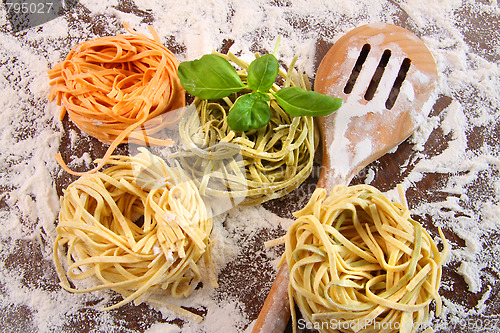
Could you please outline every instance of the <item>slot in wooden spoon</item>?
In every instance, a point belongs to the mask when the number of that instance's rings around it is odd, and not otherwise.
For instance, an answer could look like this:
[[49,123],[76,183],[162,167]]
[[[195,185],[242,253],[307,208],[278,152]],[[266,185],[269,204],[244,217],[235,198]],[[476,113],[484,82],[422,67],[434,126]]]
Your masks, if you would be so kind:
[[[318,185],[330,191],[335,185],[346,184],[363,168],[394,148],[411,135],[428,115],[435,101],[435,92],[437,85],[437,71],[434,58],[424,43],[415,35],[403,28],[383,22],[361,26],[350,31],[340,38],[326,54],[318,68],[315,81],[315,90],[326,95],[343,98],[343,106],[332,115],[320,118],[323,152],[322,168]],[[283,332],[288,322],[290,314],[288,295],[288,268],[285,262],[281,268],[253,328],[253,332]]]

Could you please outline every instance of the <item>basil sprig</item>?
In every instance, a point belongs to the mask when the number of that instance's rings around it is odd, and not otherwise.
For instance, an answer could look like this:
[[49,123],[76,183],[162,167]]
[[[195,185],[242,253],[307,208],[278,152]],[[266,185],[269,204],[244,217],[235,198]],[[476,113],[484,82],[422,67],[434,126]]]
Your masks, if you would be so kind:
[[276,80],[279,70],[279,62],[273,54],[268,54],[257,58],[250,63],[247,73],[247,83],[243,83],[235,68],[224,58],[215,54],[206,54],[198,60],[181,62],[178,68],[178,74],[181,84],[190,94],[203,99],[220,99],[249,88],[249,93],[241,95],[235,102],[228,113],[227,120],[229,127],[236,131],[246,131],[263,127],[270,121],[271,113],[269,104],[272,95],[285,112],[293,116],[324,116],[332,113],[342,105],[342,99],[328,96],[312,91],[307,91],[298,87],[286,87],[275,92],[269,91]]

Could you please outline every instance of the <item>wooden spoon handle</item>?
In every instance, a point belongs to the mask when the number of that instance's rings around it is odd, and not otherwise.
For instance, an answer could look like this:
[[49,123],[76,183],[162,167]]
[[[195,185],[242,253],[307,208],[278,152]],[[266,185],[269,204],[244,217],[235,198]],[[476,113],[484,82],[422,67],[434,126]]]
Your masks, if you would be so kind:
[[290,316],[290,305],[288,295],[288,287],[289,271],[288,266],[285,261],[280,268],[273,284],[259,315],[253,328],[252,333],[268,333],[283,332],[287,326]]

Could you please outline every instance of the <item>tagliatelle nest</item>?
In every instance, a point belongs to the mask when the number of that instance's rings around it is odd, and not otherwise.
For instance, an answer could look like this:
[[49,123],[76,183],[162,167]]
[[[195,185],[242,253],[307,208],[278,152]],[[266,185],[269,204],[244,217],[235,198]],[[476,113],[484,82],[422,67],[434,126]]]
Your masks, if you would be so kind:
[[297,218],[286,234],[286,258],[290,271],[289,293],[311,325],[323,332],[380,332],[383,328],[387,332],[413,332],[427,319],[430,302],[435,299],[437,315],[441,312],[442,304],[438,292],[441,276],[441,266],[445,257],[438,249],[433,240],[420,224],[410,217],[410,211],[402,204],[391,202],[379,190],[367,185],[349,187],[337,186],[328,197],[325,189],[317,189],[305,208],[294,214]]
[[[102,172],[85,175],[67,187],[62,198],[54,250],[55,263],[62,287],[70,292],[83,293],[106,289],[114,290],[125,298],[106,309],[113,309],[132,301],[137,304],[143,301],[160,302],[158,296],[169,294],[175,297],[189,296],[203,276],[198,262],[201,258],[209,269],[211,282],[216,285],[211,262],[211,247],[209,237],[213,224],[197,189],[180,169],[167,167],[164,161],[150,154],[143,152],[136,157],[112,156],[107,163],[111,166]],[[196,316],[178,307],[162,303],[179,314],[200,319]],[[81,289],[69,283],[83,280],[96,285],[89,288]]]
[[[315,152],[319,141],[319,133],[313,118],[309,116],[295,117],[285,112],[274,99],[270,101],[271,119],[267,125],[259,129],[242,132],[231,130],[227,122],[228,111],[240,94],[234,94],[222,99],[212,100],[195,99],[194,104],[196,108],[195,112],[185,113],[179,128],[182,141],[186,149],[170,156],[178,160],[182,166],[199,186],[201,194],[215,200],[231,199],[231,204],[253,205],[284,196],[295,189],[306,180],[312,171]],[[284,86],[299,86],[310,91],[309,83],[305,76],[297,75],[293,70],[293,61],[287,74],[280,70],[279,74],[284,80]],[[246,83],[248,64],[231,54],[226,55],[218,54],[242,68],[238,73],[242,81]],[[281,88],[275,83],[271,90],[276,91]]]
[[[169,139],[164,140],[153,137],[154,134],[178,120],[178,114],[172,111],[185,106],[185,91],[180,84],[177,74],[178,61],[172,52],[162,45],[156,32],[150,27],[154,40],[138,33],[125,24],[130,34],[100,37],[80,43],[74,47],[63,61],[55,65],[48,73],[52,87],[49,100],[56,99],[58,105],[62,105],[61,120],[68,111],[69,118],[83,131],[110,146],[99,167],[91,171],[98,170],[119,144],[128,142],[140,144],[172,145],[173,141]],[[82,175],[70,170],[59,156],[58,161],[70,174]]]

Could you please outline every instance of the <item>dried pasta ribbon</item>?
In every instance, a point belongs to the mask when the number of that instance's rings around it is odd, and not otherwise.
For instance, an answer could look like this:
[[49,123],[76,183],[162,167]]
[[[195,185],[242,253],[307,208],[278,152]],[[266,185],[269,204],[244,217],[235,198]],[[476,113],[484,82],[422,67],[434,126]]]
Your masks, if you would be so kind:
[[[318,130],[312,116],[294,117],[285,112],[274,99],[270,102],[271,118],[268,124],[260,129],[243,132],[236,132],[230,129],[227,123],[227,115],[239,94],[235,94],[218,100],[205,100],[196,98],[193,103],[196,107],[196,111],[185,115],[179,124],[180,136],[185,146],[192,151],[183,151],[170,155],[171,159],[176,157],[182,166],[198,184],[201,194],[215,198],[234,198],[240,205],[253,205],[284,196],[292,191],[305,181],[312,171],[315,153],[319,140]],[[307,76],[297,74],[294,70],[295,57],[286,73],[280,70],[279,74],[285,81],[284,86],[299,86],[307,90],[311,89]],[[219,144],[226,144],[237,150],[236,158],[226,157],[216,158],[210,149]],[[218,54],[241,68],[239,75],[243,82],[246,82],[248,64],[229,52],[229,54]],[[275,83],[271,89],[274,93],[281,88]]]
[[[137,305],[145,300],[162,303],[176,313],[197,320],[202,318],[178,307],[161,302],[157,295],[169,294],[175,297],[189,296],[202,278],[198,262],[201,258],[208,267],[210,281],[217,286],[212,266],[209,235],[212,229],[212,220],[197,189],[179,168],[169,168],[164,161],[140,148],[142,152],[135,157],[113,156],[108,159],[109,168],[103,171],[85,175],[68,186],[61,200],[61,208],[54,247],[55,264],[62,288],[75,293],[84,293],[105,289],[111,289],[122,295],[125,299],[105,309],[113,309],[132,301]],[[70,282],[77,283],[83,279],[95,285],[87,288],[73,287]]]
[[[86,173],[94,172],[101,169],[118,145],[125,142],[153,145],[172,145],[173,141],[169,139],[161,140],[151,136],[178,120],[180,112],[167,112],[183,108],[185,104],[185,92],[180,84],[177,74],[178,62],[173,53],[163,46],[156,32],[150,27],[154,40],[132,30],[128,24],[123,24],[130,34],[101,37],[80,43],[70,51],[65,60],[55,65],[48,73],[52,88],[49,97],[50,101],[56,99],[58,105],[62,106],[60,116],[61,120],[67,112],[71,120],[83,131],[110,146],[98,166]],[[74,175],[81,175],[85,173],[72,171],[67,166],[59,153],[55,158],[66,171]]]
[[316,189],[307,205],[294,214],[297,218],[288,231],[285,238],[285,256],[290,269],[289,294],[293,318],[295,323],[294,301],[298,306],[303,316],[322,332],[379,332],[412,332],[417,330],[421,323],[428,319],[430,301],[435,300],[437,315],[443,310],[439,292],[442,264],[449,249],[441,229],[439,233],[444,243],[443,253],[439,252],[433,240],[420,224],[412,219],[403,197],[402,204],[392,202],[374,187],[367,185],[348,186],[336,186],[328,197],[325,189]]

